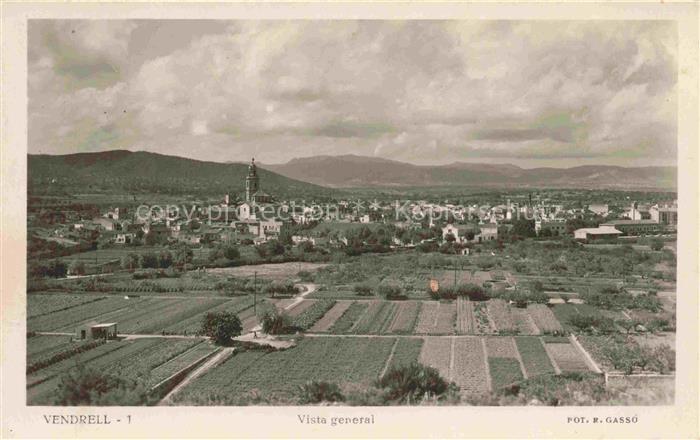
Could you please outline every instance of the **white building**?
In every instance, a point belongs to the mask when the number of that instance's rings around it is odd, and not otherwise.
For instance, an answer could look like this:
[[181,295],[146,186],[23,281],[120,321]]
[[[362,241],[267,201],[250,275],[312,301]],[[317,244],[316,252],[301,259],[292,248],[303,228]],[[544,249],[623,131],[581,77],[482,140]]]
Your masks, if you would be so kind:
[[613,227],[605,226],[596,228],[584,228],[578,229],[574,231],[574,238],[577,240],[582,240],[589,241],[597,239],[616,238],[620,236],[623,233]]

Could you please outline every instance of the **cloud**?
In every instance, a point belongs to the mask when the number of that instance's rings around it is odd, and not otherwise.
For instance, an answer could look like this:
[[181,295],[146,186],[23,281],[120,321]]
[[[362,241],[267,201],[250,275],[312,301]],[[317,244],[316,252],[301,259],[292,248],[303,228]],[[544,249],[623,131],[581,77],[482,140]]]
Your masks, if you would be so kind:
[[[212,160],[240,160],[252,151],[264,162],[282,162],[294,157],[318,154],[367,154],[419,163],[477,159],[554,160],[575,165],[582,156],[603,163],[621,162],[631,157],[649,163],[674,156],[676,149],[676,31],[672,22],[470,21],[218,21],[207,31],[206,22],[98,21],[33,21],[30,26],[30,151],[70,152],[80,148],[102,148],[129,143],[129,147]],[[179,30],[190,37],[166,38]]]

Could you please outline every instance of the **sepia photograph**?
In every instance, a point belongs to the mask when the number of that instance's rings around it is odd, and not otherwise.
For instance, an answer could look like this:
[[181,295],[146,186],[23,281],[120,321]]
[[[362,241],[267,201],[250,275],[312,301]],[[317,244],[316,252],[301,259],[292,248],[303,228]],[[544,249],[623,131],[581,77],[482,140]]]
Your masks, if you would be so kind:
[[28,27],[27,404],[34,405],[665,405],[674,397],[677,197],[676,146],[676,27],[672,22],[394,21],[272,21],[34,20]]
[[[3,266],[14,259],[12,296],[23,298],[17,319],[2,318],[19,339],[2,357],[21,361],[14,403],[34,414],[39,425],[145,427],[144,414],[195,418],[210,408],[244,418],[255,411],[297,409],[277,415],[307,431],[274,435],[353,436],[389,422],[382,408],[393,407],[395,417],[435,410],[453,418],[510,410],[527,411],[562,407],[554,422],[572,430],[587,424],[622,435],[654,411],[674,411],[696,390],[697,344],[697,276],[679,269],[697,264],[697,199],[697,181],[685,181],[697,159],[697,134],[682,134],[683,118],[697,114],[697,101],[688,106],[682,84],[697,73],[697,58],[689,72],[679,20],[651,18],[612,19],[449,16],[285,16],[260,14],[156,17],[140,13],[105,16],[29,16],[20,30],[25,47],[15,54],[25,66],[23,107],[25,149],[18,147],[12,167],[27,181],[15,187],[3,177],[3,206],[9,189],[20,202],[19,227],[4,231]],[[454,427],[449,436],[468,436]],[[10,234],[16,250],[7,252]]]

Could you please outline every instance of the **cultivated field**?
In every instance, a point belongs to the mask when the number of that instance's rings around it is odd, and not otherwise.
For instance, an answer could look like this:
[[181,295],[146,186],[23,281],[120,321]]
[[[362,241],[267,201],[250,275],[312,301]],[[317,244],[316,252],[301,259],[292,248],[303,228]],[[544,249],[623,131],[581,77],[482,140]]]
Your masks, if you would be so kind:
[[179,298],[163,298],[147,297],[126,299],[120,296],[101,296],[85,295],[83,303],[71,298],[67,304],[60,299],[64,295],[27,295],[28,310],[35,312],[27,320],[28,331],[58,332],[75,332],[79,326],[94,322],[117,322],[119,333],[135,333],[144,334],[165,332],[177,334],[191,334],[198,331],[204,314],[208,312],[225,310],[240,313],[252,307],[253,301],[251,296],[229,298],[211,297]]
[[[145,338],[131,341],[112,341],[104,343],[81,353],[74,354],[44,367],[27,375],[27,404],[32,405],[45,405],[59,403],[53,401],[55,392],[61,381],[61,375],[77,368],[79,364],[103,372],[118,372],[135,378],[139,377],[149,386],[153,386],[186,366],[187,362],[195,360],[214,349],[209,343],[196,339],[178,339]],[[36,363],[40,355],[35,352],[28,357],[28,363]],[[190,354],[189,350],[195,347],[197,351]],[[56,344],[60,345],[62,340],[56,339]],[[28,342],[30,346],[37,346],[32,342]],[[38,343],[44,344],[45,340]]]

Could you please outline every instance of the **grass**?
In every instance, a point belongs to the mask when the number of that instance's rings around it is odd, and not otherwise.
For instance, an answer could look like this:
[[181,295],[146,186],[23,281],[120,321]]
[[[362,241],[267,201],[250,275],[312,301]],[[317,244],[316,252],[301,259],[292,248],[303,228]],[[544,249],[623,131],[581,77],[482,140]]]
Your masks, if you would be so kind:
[[488,359],[490,375],[491,375],[492,387],[493,391],[498,391],[515,382],[522,380],[523,378],[519,363],[516,359],[508,358],[493,357]]

